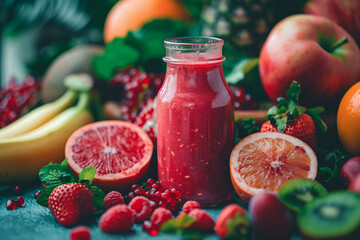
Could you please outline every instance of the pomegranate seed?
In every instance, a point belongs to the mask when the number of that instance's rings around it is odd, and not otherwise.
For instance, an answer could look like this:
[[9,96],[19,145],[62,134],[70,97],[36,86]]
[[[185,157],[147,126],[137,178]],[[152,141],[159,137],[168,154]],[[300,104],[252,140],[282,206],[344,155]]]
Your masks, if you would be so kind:
[[134,192],[135,195],[138,196],[145,196],[146,195],[146,191],[145,190],[140,188],[141,189],[136,189]]
[[133,192],[129,192],[128,195],[129,200],[132,200],[135,196]]
[[161,196],[165,203],[169,203],[171,200],[171,198],[169,194],[165,192],[161,194]]
[[34,198],[36,199],[41,195],[41,191],[39,189],[36,193],[35,191]]
[[153,201],[149,201],[150,203],[150,207],[153,211],[156,207],[157,209],[157,203]]
[[15,200],[8,200],[6,204],[7,211],[8,210],[13,210],[17,208],[17,205]]
[[24,204],[24,198],[22,197],[18,197],[16,200],[16,206],[18,207],[22,207]]
[[166,208],[167,207],[167,203],[165,201],[161,201],[161,199],[158,203],[160,207],[162,207]]
[[22,194],[22,190],[21,187],[17,186],[15,186],[14,188],[13,186],[12,192],[17,195],[21,195]]
[[154,193],[155,198],[159,199],[163,198],[161,196],[161,192],[157,191]]
[[157,183],[155,183],[150,187],[155,189],[158,190],[160,189],[160,185]]
[[136,191],[134,190],[141,189],[141,188],[139,185],[135,184],[134,184],[133,186],[132,184],[131,191],[134,192]]
[[146,185],[148,188],[152,188],[153,184],[157,183],[156,182],[154,179],[150,178],[149,178],[146,183]]
[[172,196],[176,199],[179,199],[180,198],[182,194],[181,194],[180,190],[176,189],[177,188],[172,188],[171,191]]
[[156,236],[159,232],[159,230],[153,226],[153,224],[149,221],[145,221],[142,226],[143,231],[147,233],[152,236]]

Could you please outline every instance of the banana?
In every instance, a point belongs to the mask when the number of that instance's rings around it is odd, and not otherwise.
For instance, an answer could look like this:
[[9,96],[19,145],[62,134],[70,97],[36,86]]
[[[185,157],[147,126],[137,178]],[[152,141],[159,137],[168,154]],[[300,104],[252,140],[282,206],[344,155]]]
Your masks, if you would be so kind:
[[37,179],[39,169],[50,162],[59,163],[64,159],[64,155],[66,142],[72,133],[83,125],[93,122],[93,118],[88,108],[90,97],[89,92],[81,92],[79,98],[78,104],[65,110],[57,116],[43,125],[36,129],[20,136],[8,139],[0,139],[0,183],[23,182]]
[[88,91],[91,89],[93,82],[85,75],[70,75],[64,79],[64,83],[68,90],[64,95],[57,100],[53,102],[46,104],[36,108],[17,120],[5,127],[0,130],[0,139],[6,139],[22,135],[31,131],[39,127],[49,121],[55,117],[61,112],[69,107],[74,104],[75,101],[78,96],[78,91]]
[[69,107],[75,102],[77,95],[76,91],[68,90],[64,95],[54,102],[49,103],[36,108],[17,120],[10,124],[0,130],[0,139],[5,139],[15,137],[33,130],[47,122],[59,114],[60,112]]

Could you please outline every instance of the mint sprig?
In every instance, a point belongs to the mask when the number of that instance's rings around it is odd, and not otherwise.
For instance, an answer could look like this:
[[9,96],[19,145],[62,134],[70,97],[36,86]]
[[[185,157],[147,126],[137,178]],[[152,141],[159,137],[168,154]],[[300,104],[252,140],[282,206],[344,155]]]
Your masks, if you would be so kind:
[[157,19],[145,24],[140,30],[129,32],[125,38],[116,38],[105,46],[104,54],[94,57],[92,64],[94,70],[97,75],[105,81],[109,82],[113,76],[116,70],[123,69],[129,66],[137,66],[149,72],[163,72],[165,69],[165,65],[162,59],[165,55],[165,49],[163,45],[163,41],[168,38],[170,38],[189,35],[189,26],[180,20],[164,19]]
[[68,166],[67,163],[67,158],[60,164],[49,164],[41,168],[39,172],[39,177],[41,181],[46,187],[41,190],[41,194],[37,199],[37,203],[43,206],[48,207],[48,199],[53,190],[58,186],[69,183],[78,183],[82,184],[88,188],[94,197],[94,209],[93,214],[97,214],[102,212],[103,208],[105,193],[99,188],[95,186],[91,186],[93,180],[96,174],[96,167],[89,167],[85,168],[80,172],[78,177]]
[[178,234],[182,236],[183,238],[188,239],[201,239],[204,237],[198,231],[192,228],[191,229],[191,224],[196,221],[195,220],[194,218],[186,214],[179,214],[177,218],[169,220],[162,225],[160,230],[165,233],[172,234]]

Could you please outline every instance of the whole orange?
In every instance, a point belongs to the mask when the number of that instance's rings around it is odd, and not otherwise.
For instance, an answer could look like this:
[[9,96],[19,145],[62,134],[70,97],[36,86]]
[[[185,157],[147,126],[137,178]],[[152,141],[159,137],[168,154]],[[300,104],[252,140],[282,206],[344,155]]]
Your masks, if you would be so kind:
[[186,21],[189,17],[187,10],[183,3],[179,0],[122,0],[117,3],[110,11],[106,19],[104,29],[104,39],[105,43],[111,42],[114,38],[119,37],[124,37],[129,31],[134,30],[140,29],[144,24],[152,20],[160,18],[166,18],[182,20]]
[[360,81],[351,87],[345,94],[342,99],[339,106],[337,117],[337,128],[339,137],[343,145],[350,155],[360,155]]

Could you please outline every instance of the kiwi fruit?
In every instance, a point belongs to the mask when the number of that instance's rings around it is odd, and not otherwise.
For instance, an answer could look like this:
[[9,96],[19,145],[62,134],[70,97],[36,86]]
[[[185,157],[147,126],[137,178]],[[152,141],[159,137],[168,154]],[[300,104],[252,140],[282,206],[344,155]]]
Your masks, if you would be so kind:
[[298,213],[297,218],[298,226],[303,235],[309,238],[322,239],[356,239],[352,237],[357,234],[360,226],[360,196],[357,192],[343,191],[334,192],[324,197],[316,199],[308,204]]
[[306,204],[310,202],[319,197],[327,196],[328,192],[325,187],[324,187],[319,183],[313,180],[307,179],[294,179],[287,182],[280,187],[278,191],[278,196],[281,201],[289,208],[296,212],[300,211]]

